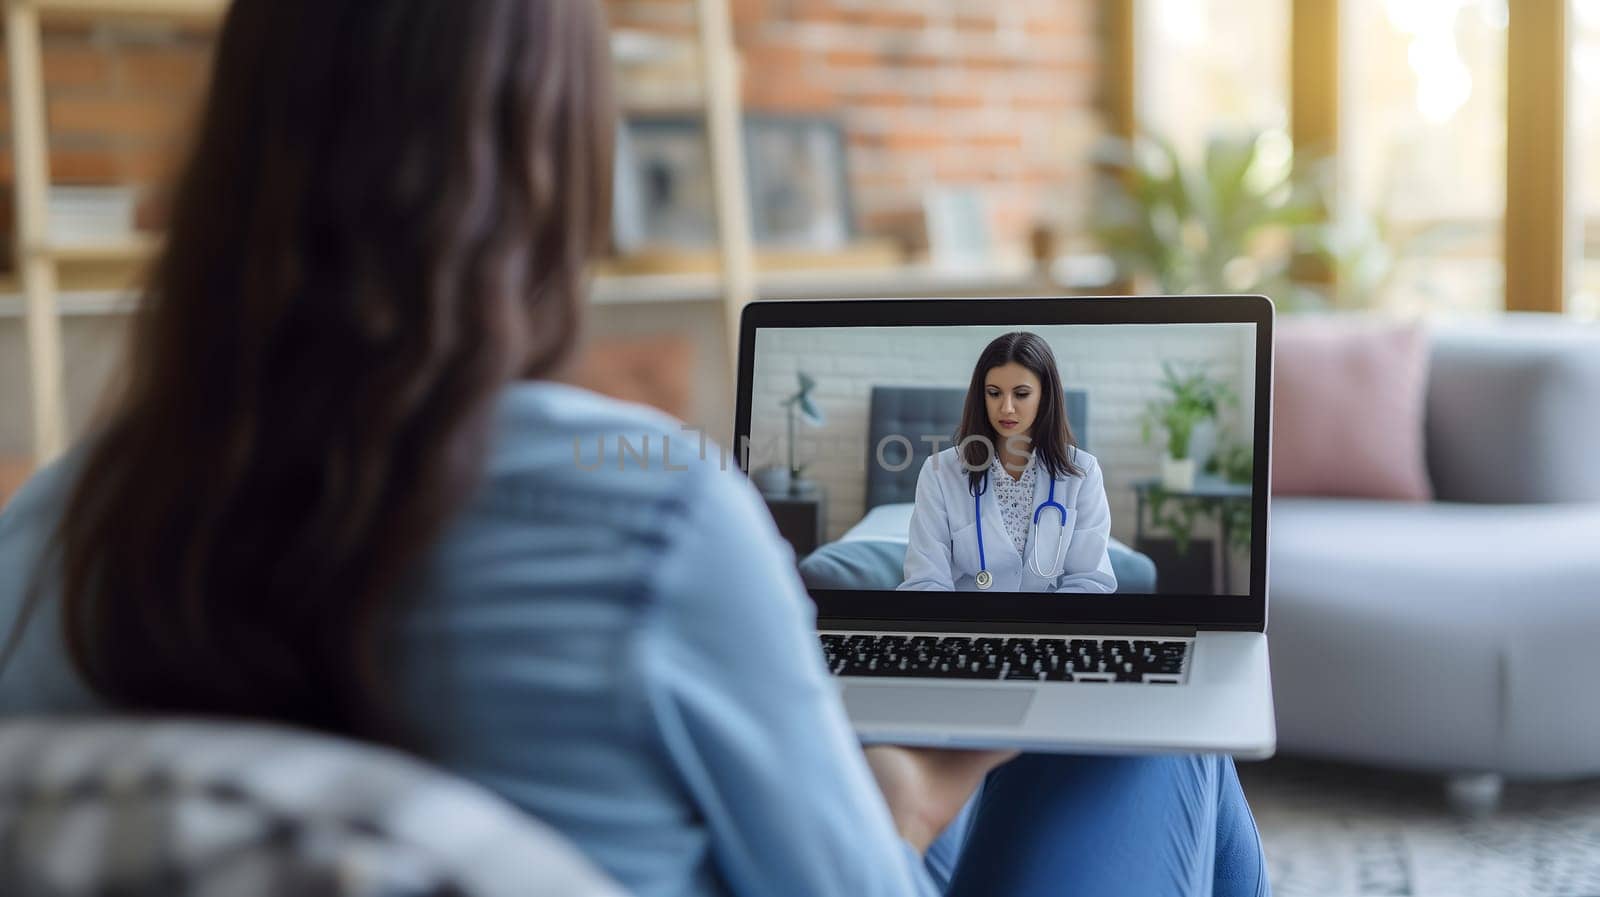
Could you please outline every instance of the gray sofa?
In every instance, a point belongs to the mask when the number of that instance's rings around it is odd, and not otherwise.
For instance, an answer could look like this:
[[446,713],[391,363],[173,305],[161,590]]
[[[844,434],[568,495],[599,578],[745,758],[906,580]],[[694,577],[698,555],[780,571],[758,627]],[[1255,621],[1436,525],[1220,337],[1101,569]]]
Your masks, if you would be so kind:
[[1600,775],[1600,700],[1594,693],[1594,656],[1600,645],[1600,330],[1564,322],[1514,314],[1493,322],[1434,327],[1426,410],[1427,462],[1437,501],[1418,503],[1276,497],[1271,508],[1269,629],[1280,750],[1445,775],[1454,782],[1453,796],[1492,805],[1503,777],[1546,778]]

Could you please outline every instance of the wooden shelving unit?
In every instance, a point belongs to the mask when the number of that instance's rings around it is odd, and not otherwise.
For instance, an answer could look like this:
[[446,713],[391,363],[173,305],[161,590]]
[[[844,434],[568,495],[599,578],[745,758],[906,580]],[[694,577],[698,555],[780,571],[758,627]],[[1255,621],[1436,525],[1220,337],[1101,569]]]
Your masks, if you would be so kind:
[[[716,270],[710,275],[724,304],[724,319],[730,374],[737,365],[738,329],[743,306],[756,295],[757,262],[752,234],[745,171],[740,61],[734,42],[729,0],[694,0],[696,36],[692,50],[698,82],[697,101],[706,126],[716,237]],[[651,45],[675,58],[686,41],[654,35],[636,35],[635,44]],[[617,274],[618,279],[640,276],[653,279],[654,274]]]
[[[64,449],[69,437],[63,378],[61,266],[112,266],[149,260],[159,242],[153,238],[131,236],[124,241],[88,243],[64,242],[52,236],[48,211],[50,173],[40,41],[41,21],[159,20],[186,23],[213,23],[225,13],[228,0],[4,0],[16,175],[17,274],[26,325],[32,404],[34,462],[42,465]],[[733,41],[728,0],[695,0],[701,102],[709,136],[718,234],[716,273],[696,290],[711,286],[723,303],[730,363],[736,362],[738,322],[744,304],[756,293],[755,267],[746,194],[741,128],[739,64]],[[80,314],[116,313],[131,307],[115,291],[100,290],[70,297],[65,311]],[[0,296],[0,315],[8,312],[9,301]]]
[[49,149],[41,49],[41,29],[44,18],[78,21],[110,19],[203,22],[218,20],[226,9],[226,0],[7,0],[5,11],[15,169],[17,268],[24,298],[31,387],[34,461],[40,465],[64,450],[68,437],[60,325],[59,288],[60,264],[134,262],[145,260],[154,252],[155,240],[135,236],[109,243],[68,243],[52,237],[48,208],[50,180]]
[[226,8],[226,0],[31,0],[31,2],[12,3],[11,6],[27,6],[53,18],[94,20],[112,18],[131,20],[148,19],[179,21],[189,20],[207,22],[217,20]]
[[150,235],[131,235],[126,238],[113,241],[78,241],[42,244],[33,248],[32,253],[51,259],[57,264],[142,263],[152,258],[159,244],[159,239]]
[[743,307],[756,293],[756,271],[743,152],[741,81],[728,0],[695,0],[701,62],[719,254],[722,295],[730,372],[737,369],[740,319]]

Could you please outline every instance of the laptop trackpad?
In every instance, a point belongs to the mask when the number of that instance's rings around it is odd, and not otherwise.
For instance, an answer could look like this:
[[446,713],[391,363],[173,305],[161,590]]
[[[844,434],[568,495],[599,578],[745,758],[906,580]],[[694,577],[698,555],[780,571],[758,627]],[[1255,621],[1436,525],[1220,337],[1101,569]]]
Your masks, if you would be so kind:
[[924,686],[856,685],[845,686],[843,699],[851,720],[859,724],[964,725],[993,727],[1021,725],[1037,689],[1005,687],[1001,688]]

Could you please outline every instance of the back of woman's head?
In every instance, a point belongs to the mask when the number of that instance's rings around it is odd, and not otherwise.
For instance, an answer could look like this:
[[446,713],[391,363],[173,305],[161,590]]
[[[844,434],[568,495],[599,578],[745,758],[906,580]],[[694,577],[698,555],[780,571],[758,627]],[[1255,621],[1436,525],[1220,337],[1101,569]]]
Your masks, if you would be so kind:
[[576,334],[585,259],[606,226],[612,126],[605,24],[589,0],[234,0],[219,39],[210,94],[173,199],[169,234],[135,323],[126,379],[85,450],[84,464],[58,533],[65,630],[72,659],[91,687],[120,708],[267,717],[350,733],[382,735],[382,622],[405,572],[477,484],[494,395],[510,380],[556,370]]

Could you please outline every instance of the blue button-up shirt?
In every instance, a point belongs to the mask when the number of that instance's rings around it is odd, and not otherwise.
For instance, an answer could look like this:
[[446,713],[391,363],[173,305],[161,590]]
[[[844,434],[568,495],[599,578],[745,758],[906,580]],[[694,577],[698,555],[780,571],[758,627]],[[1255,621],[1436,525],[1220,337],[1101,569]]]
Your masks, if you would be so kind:
[[[917,853],[898,837],[824,668],[814,631],[814,610],[794,570],[794,559],[756,494],[717,451],[669,417],[561,385],[534,382],[506,389],[482,486],[415,569],[396,604],[394,698],[436,764],[495,790],[559,830],[628,888],[639,895],[903,895],[935,891]],[[0,681],[0,715],[97,711],[101,705],[82,685],[66,659],[53,592],[58,574],[39,560],[72,483],[71,456],[36,475],[0,514],[0,627],[8,627],[36,570],[46,597]]]

